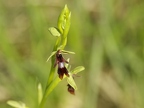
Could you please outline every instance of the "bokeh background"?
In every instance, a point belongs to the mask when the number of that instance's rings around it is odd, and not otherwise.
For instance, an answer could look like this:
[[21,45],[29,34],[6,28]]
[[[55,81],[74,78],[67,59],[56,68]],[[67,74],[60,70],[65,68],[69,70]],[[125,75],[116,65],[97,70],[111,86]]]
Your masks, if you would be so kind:
[[22,101],[31,108],[37,108],[37,86],[38,82],[42,83],[43,88],[45,87],[50,68],[50,62],[46,63],[46,61],[51,52],[56,39],[49,33],[48,28],[52,26],[57,26],[57,20],[59,15],[65,4],[67,4],[72,13],[71,26],[68,38],[68,42],[66,50],[74,51],[76,55],[65,55],[64,58],[71,58],[70,62],[73,68],[80,65],[85,66],[85,71],[81,72],[78,77],[75,78],[78,88],[75,97],[67,92],[67,84],[66,80],[62,81],[49,96],[46,106],[48,108],[144,108],[144,0],[0,0],[0,108],[12,108],[6,104],[6,101],[11,99],[13,100]]

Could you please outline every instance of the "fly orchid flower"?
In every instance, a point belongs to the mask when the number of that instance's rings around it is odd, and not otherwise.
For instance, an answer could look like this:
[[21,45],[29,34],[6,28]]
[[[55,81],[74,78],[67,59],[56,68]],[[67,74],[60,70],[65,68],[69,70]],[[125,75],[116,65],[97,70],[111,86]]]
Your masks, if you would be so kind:
[[[79,74],[79,72],[84,70],[85,68],[83,66],[79,66],[75,68],[72,70],[70,70],[71,66],[68,64],[66,64],[66,66],[68,69],[69,73],[69,77],[67,77],[68,86],[67,84],[68,88],[69,89],[67,89],[69,93],[73,94],[74,96],[75,94],[75,90],[77,90],[77,86],[74,80],[74,75],[75,77],[78,72]],[[69,61],[68,59],[67,61]]]
[[68,61],[66,61],[63,57],[61,52],[60,51],[59,49],[56,54],[56,60],[54,66],[54,68],[57,64],[58,66],[58,71],[59,77],[62,81],[64,74],[68,77],[69,77],[68,70],[66,68],[64,63],[68,63]]

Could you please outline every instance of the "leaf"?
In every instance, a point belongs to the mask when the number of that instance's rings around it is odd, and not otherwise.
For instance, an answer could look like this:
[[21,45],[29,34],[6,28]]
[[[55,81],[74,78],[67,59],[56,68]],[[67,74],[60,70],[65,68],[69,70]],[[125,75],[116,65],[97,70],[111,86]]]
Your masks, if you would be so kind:
[[[76,90],[77,90],[77,86],[71,74],[68,78],[67,76],[67,80],[68,84],[69,84]],[[69,72],[69,74],[70,74],[70,73]]]
[[48,62],[51,57],[56,54],[57,51],[53,51],[49,57],[48,58],[46,62]]
[[61,34],[57,28],[55,27],[50,27],[49,30],[52,35],[57,37],[61,36]]
[[25,103],[21,102],[13,101],[14,100],[10,100],[6,102],[8,103],[7,104],[15,108],[29,108],[27,107],[26,107]]
[[76,74],[79,73],[79,72],[84,70],[85,68],[83,66],[79,66],[77,67],[71,71],[72,74]]
[[13,107],[17,108],[21,108],[21,104],[19,102],[11,100],[10,100],[6,102],[8,103],[7,104]]
[[39,105],[41,101],[43,96],[42,90],[42,86],[40,82],[38,85],[38,99]]
[[64,54],[75,54],[75,52],[74,52],[63,50],[60,51]]

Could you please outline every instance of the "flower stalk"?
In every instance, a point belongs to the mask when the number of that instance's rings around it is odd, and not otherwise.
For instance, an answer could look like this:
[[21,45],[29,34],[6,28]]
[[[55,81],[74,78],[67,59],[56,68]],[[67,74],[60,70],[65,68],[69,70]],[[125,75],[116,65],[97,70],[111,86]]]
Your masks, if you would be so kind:
[[43,93],[43,97],[40,104],[40,108],[43,108],[45,103],[48,96],[51,92],[61,80],[58,77],[54,79],[54,74],[56,70],[55,66],[54,68],[55,61],[55,57],[54,55],[56,54],[57,50],[63,50],[65,47],[67,43],[67,35],[69,31],[70,25],[70,20],[71,14],[66,4],[60,15],[58,19],[58,26],[57,28],[53,27],[52,26],[49,30],[52,35],[57,37],[57,39],[53,49],[52,53],[48,59],[47,62],[51,57],[51,65],[52,63],[51,67],[50,72],[47,82],[47,83],[44,94]]

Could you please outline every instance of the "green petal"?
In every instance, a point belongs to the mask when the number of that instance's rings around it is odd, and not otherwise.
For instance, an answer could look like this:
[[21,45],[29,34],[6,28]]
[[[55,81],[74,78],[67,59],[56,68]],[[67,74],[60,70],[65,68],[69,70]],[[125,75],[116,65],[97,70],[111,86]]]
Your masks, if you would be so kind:
[[71,67],[71,65],[68,65],[67,70],[70,71]]
[[75,54],[75,52],[74,52],[63,50],[60,51],[64,54]]
[[57,51],[53,51],[49,57],[48,56],[47,63],[51,57],[56,54]]
[[[68,68],[69,66],[68,62],[67,64],[66,62],[65,67]],[[70,60],[70,58],[69,58],[65,61],[69,62]]]
[[77,67],[71,71],[72,74],[76,74],[79,73],[79,72],[84,70],[85,68],[83,66],[79,66]]
[[61,34],[57,28],[55,27],[50,27],[49,30],[52,35],[57,37],[61,36]]
[[[77,86],[71,74],[68,78],[67,76],[67,80],[68,84],[69,84],[76,90],[77,90]],[[69,74],[70,74],[70,73],[69,72]]]

